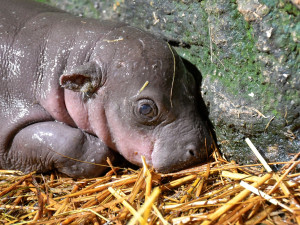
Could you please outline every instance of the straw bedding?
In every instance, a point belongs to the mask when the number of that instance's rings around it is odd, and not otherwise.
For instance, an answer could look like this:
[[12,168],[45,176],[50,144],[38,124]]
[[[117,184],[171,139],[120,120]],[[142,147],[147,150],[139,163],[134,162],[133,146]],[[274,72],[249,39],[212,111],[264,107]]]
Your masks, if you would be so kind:
[[224,160],[216,150],[213,154],[213,160],[207,164],[171,174],[160,174],[153,171],[144,163],[144,167],[138,170],[116,168],[112,167],[108,173],[101,177],[90,179],[81,179],[75,180],[58,174],[44,175],[33,173],[24,175],[16,171],[0,170],[0,224],[127,224],[243,224],[250,225],[259,223],[268,224],[300,224],[300,174],[296,172],[298,153],[290,162],[280,163],[285,165],[278,172],[268,171],[260,164],[254,165],[240,166],[235,163]]

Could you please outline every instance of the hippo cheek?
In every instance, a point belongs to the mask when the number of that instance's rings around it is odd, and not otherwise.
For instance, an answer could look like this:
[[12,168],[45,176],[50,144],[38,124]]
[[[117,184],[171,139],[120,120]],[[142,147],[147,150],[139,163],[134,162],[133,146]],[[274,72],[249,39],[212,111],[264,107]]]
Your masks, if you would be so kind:
[[155,141],[153,137],[152,132],[148,130],[141,129],[130,124],[124,123],[125,122],[120,120],[115,116],[113,116],[108,119],[109,121],[109,128],[111,135],[115,148],[115,150],[119,152],[124,158],[135,165],[142,166],[142,161],[141,156],[145,157],[147,164],[152,165],[152,158],[151,158],[154,146]]
[[144,156],[146,160],[147,164],[152,165],[152,158],[151,158],[154,146],[154,140],[153,142],[151,136],[143,134],[137,131],[129,130],[120,128],[116,130],[114,130],[114,141],[118,152],[126,159],[130,162],[136,165],[141,166],[142,166],[142,161],[141,157]]
[[156,171],[166,173],[180,170],[201,162],[207,160],[211,151],[211,144],[212,140],[205,127],[194,128],[194,126],[191,128],[182,128],[182,126],[177,126],[174,124],[169,127],[165,128],[162,135],[156,140],[153,151],[152,156],[153,167]]

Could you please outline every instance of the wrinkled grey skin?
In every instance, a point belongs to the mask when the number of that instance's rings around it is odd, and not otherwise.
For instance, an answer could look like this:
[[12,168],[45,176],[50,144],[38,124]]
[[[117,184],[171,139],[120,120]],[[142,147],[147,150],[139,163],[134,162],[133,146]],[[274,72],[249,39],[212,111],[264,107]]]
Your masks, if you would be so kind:
[[119,23],[80,18],[50,7],[32,1],[22,0],[0,0],[0,71],[1,75],[0,94],[0,168],[21,170],[25,172],[57,170],[72,177],[92,177],[100,175],[107,168],[96,164],[107,165],[106,160],[108,156],[113,161],[119,153],[130,162],[140,166],[142,164],[141,155],[145,156],[147,163],[158,171],[167,172],[178,170],[199,162],[206,160],[211,151],[212,139],[207,127],[206,121],[202,120],[198,108],[198,91],[192,74],[188,72],[180,58],[165,42],[141,30]]

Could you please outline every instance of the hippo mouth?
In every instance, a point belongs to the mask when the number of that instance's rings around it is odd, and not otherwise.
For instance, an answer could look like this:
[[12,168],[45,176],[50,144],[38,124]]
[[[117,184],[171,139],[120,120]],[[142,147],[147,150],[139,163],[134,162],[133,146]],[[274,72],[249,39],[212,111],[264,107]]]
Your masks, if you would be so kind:
[[184,162],[179,165],[173,166],[174,167],[170,166],[166,166],[155,169],[155,171],[162,173],[170,173],[179,171],[185,169],[190,168],[199,163],[201,162]]

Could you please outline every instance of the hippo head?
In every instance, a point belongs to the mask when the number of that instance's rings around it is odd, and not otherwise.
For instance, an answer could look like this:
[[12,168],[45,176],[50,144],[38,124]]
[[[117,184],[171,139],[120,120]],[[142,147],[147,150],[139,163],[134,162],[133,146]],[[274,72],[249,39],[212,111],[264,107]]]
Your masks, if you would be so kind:
[[[186,68],[182,60],[168,44],[152,35],[132,27],[126,26],[114,30],[97,42],[88,60],[84,65],[74,68],[72,72],[61,77],[60,82],[66,88],[65,97],[71,99],[80,98],[81,102],[77,104],[71,104],[66,101],[66,105],[71,116],[78,127],[97,136],[112,149],[117,151],[133,164],[142,165],[141,156],[145,156],[146,162],[159,172],[168,172],[175,171],[207,159],[211,151],[213,142],[207,123],[201,116],[201,109],[199,105],[200,98],[199,90],[194,77]],[[78,97],[75,91],[83,92],[85,97]]]

